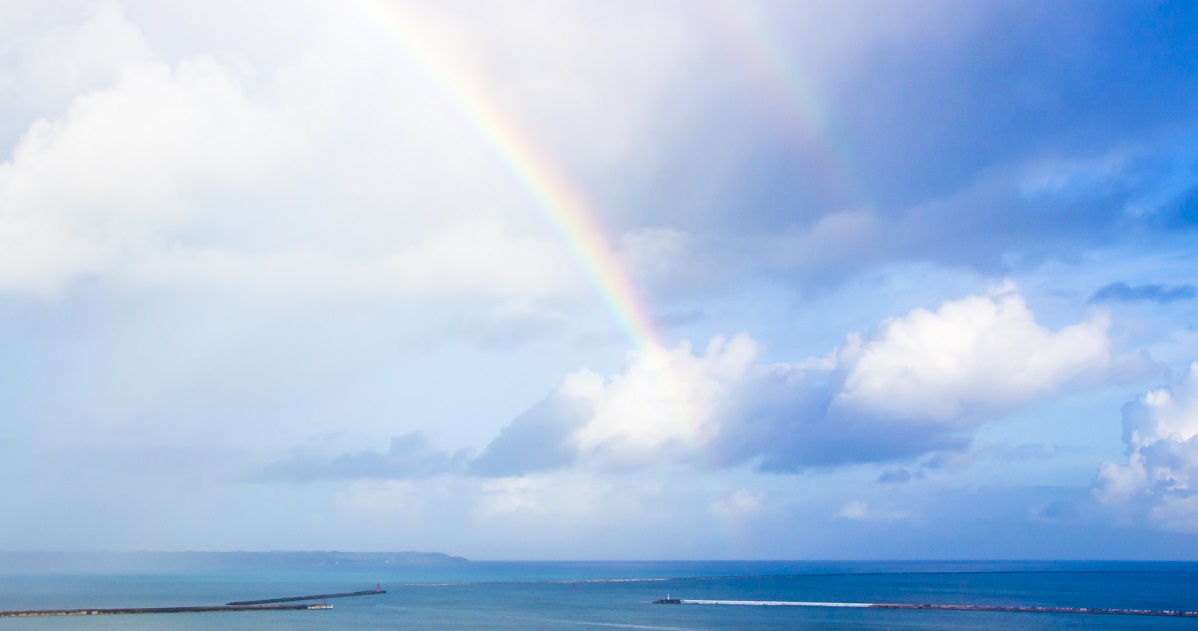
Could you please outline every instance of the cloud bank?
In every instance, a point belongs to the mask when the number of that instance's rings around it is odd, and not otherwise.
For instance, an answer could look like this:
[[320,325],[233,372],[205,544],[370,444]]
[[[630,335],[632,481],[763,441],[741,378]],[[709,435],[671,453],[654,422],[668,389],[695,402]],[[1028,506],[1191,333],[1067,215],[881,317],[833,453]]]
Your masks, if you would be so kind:
[[461,473],[470,455],[469,450],[460,450],[451,455],[435,446],[423,432],[417,431],[393,438],[387,453],[364,451],[340,455],[328,460],[312,456],[299,455],[276,462],[260,471],[254,477],[255,481],[304,483],[325,479],[353,480],[357,479],[376,480],[421,478],[435,475]]
[[139,29],[125,20],[113,5],[100,4],[84,25],[55,35],[67,44],[28,52],[29,56],[56,54],[67,58],[41,61],[78,68],[79,91],[61,117],[36,119],[13,149],[11,159],[0,165],[0,291],[56,292],[73,279],[114,273],[142,258],[147,250],[165,247],[158,239],[195,216],[200,201],[215,194],[239,192],[256,186],[297,148],[289,117],[247,88],[245,75],[205,55],[170,64],[152,54]]
[[908,458],[939,450],[965,450],[978,426],[1067,384],[1104,377],[1114,364],[1107,332],[1110,323],[1102,311],[1054,332],[1040,325],[1015,287],[1006,285],[988,293],[947,301],[934,311],[919,309],[882,323],[871,335],[854,335],[829,355],[793,363],[764,363],[760,345],[746,334],[715,338],[699,353],[686,343],[657,355],[633,355],[623,373],[605,377],[586,370],[569,375],[548,398],[513,421],[470,465],[480,475],[511,475],[556,468],[585,467],[620,470],[664,463],[704,463],[723,468],[749,464],[761,470],[779,472]]
[[1198,532],[1198,498],[1194,486],[1198,481],[1198,362],[1189,367],[1188,375],[1175,384],[1150,391],[1124,406],[1122,411],[1123,439],[1127,448],[1128,458],[1125,464],[1106,462],[1100,467],[1094,493],[1103,502],[1130,510],[1139,515],[1144,515],[1164,529],[1193,533]]

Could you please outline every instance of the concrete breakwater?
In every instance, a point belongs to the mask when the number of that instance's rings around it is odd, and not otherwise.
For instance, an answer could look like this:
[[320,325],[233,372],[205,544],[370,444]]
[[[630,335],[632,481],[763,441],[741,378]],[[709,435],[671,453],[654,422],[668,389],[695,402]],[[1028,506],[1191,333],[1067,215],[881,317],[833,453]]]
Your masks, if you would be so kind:
[[24,610],[0,610],[0,617],[76,616],[91,615],[118,615],[219,612],[246,611],[275,611],[331,609],[332,605],[320,604],[293,604],[291,605],[256,606],[195,606],[120,608],[87,608]]
[[326,603],[298,602],[381,594],[387,593],[376,585],[375,590],[283,597],[257,600],[235,601],[222,605],[151,607],[42,609],[32,610],[0,610],[0,618],[11,617],[65,616],[151,614],[230,612],[257,611],[292,611],[333,609],[332,605]]
[[657,604],[728,605],[735,606],[849,608],[860,608],[906,610],[957,611],[1065,614],[1114,615],[1176,617],[1198,618],[1198,611],[1131,609],[1040,606],[968,605],[941,604],[865,603],[831,602],[716,600],[673,599],[662,599],[653,602]]
[[272,598],[255,600],[235,601],[227,603],[227,606],[263,605],[265,604],[315,600],[324,600],[334,598],[338,598],[384,594],[387,592],[376,586],[376,590],[366,590],[351,592],[336,593],[301,596]]

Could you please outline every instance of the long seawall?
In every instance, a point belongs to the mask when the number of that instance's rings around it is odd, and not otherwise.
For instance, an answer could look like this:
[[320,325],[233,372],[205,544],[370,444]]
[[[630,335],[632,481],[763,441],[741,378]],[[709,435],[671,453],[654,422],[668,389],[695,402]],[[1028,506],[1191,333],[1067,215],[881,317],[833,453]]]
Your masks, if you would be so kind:
[[857,608],[907,610],[960,611],[1026,613],[1113,615],[1174,617],[1198,618],[1198,611],[1130,609],[1035,606],[974,605],[938,604],[868,603],[817,602],[795,601],[698,600],[694,599],[664,599],[654,602],[661,604],[727,605],[738,606],[774,606],[836,608]]
[[[324,603],[297,603],[299,601],[326,600],[330,598],[336,598],[382,594],[386,593],[379,585],[373,590],[284,597],[256,600],[236,601],[221,605],[154,607],[97,608],[46,609],[30,610],[0,610],[0,618],[11,617],[64,616],[190,613],[261,611],[292,611],[333,609],[332,605]],[[278,603],[296,603],[298,604],[276,604]]]
[[0,617],[78,616],[87,615],[114,615],[147,614],[226,612],[245,611],[277,611],[330,609],[331,605],[313,604],[294,604],[288,605],[254,606],[192,606],[170,607],[104,608],[43,609],[39,610],[0,610]]
[[261,605],[265,604],[327,599],[384,594],[387,592],[379,587],[374,590],[363,590],[361,591],[301,596],[272,598],[255,600],[235,601],[227,603],[228,606]]

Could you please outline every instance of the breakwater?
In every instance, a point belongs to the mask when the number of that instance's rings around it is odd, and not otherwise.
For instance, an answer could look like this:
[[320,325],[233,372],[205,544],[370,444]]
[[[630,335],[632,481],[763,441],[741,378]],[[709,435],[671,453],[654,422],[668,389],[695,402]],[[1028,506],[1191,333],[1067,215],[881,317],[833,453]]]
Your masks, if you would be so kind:
[[373,590],[284,597],[256,600],[235,601],[222,605],[151,607],[40,609],[34,610],[0,610],[0,617],[78,616],[89,615],[171,614],[178,613],[200,613],[223,612],[325,610],[334,608],[331,604],[323,603],[299,602],[381,594],[387,593],[378,586]]
[[331,609],[332,605],[322,604],[294,604],[290,605],[256,606],[232,606],[228,605],[204,606],[154,607],[122,608],[83,608],[28,610],[0,610],[0,617],[80,616],[87,615],[113,615],[191,613],[249,611],[278,611]]
[[264,605],[266,604],[291,602],[311,600],[324,600],[334,598],[340,598],[384,594],[387,592],[376,586],[376,590],[365,590],[350,592],[287,597],[240,601],[227,602],[227,606]]
[[856,608],[935,611],[964,611],[1021,613],[1108,615],[1147,616],[1198,618],[1198,611],[1129,609],[1041,606],[968,605],[940,604],[866,603],[787,601],[706,600],[681,599],[662,599],[653,602],[657,604],[686,604],[703,605],[815,607],[828,608]]

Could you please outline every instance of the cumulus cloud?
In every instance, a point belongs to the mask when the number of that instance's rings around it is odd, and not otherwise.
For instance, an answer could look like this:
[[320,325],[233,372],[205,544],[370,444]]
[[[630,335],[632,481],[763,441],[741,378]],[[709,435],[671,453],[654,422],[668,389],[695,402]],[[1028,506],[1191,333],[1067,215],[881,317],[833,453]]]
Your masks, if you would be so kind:
[[154,56],[141,30],[125,18],[120,7],[114,2],[99,2],[89,7],[85,21],[76,26],[51,28],[26,39],[17,45],[24,50],[14,61],[14,79],[24,88],[19,97],[32,105],[47,109],[60,109],[78,94],[97,89],[107,89],[118,83],[124,70],[133,66],[154,61]]
[[1104,369],[1111,359],[1106,331],[1110,321],[1099,312],[1084,321],[1052,333],[1036,323],[1024,300],[1007,286],[987,296],[972,296],[944,303],[936,312],[920,309],[882,324],[880,336],[865,344],[853,339],[841,352],[841,361],[852,365],[834,402],[836,409],[848,414],[919,419],[936,424],[968,419],[976,410],[993,411],[1021,403],[1041,393],[1057,389],[1063,382]]
[[[106,273],[145,244],[147,239],[185,220],[195,209],[196,200],[206,194],[243,190],[295,149],[287,119],[245,88],[242,74],[203,55],[173,64],[151,57],[140,31],[109,8],[96,11],[87,24],[56,36],[83,50],[95,49],[100,38],[113,44],[106,56],[76,55],[88,63],[66,63],[76,75],[70,81],[80,89],[61,118],[35,120],[14,148],[11,160],[0,165],[0,289],[51,292],[77,277]],[[119,58],[111,51],[125,51]]]
[[719,431],[717,415],[729,404],[733,390],[744,382],[759,351],[757,343],[743,333],[730,339],[717,337],[697,356],[687,342],[671,350],[658,349],[633,356],[625,373],[606,378],[587,369],[567,376],[547,399],[514,421],[482,453],[473,466],[479,473],[496,474],[565,466],[583,460],[601,461],[614,468],[637,467],[652,463],[666,454],[681,458],[697,445],[709,443]]
[[1127,507],[1150,518],[1164,528],[1187,532],[1198,532],[1198,499],[1194,487],[1198,480],[1198,362],[1190,366],[1188,375],[1178,383],[1150,391],[1122,407],[1123,439],[1127,447],[1128,457],[1125,464],[1107,462],[1102,465],[1095,486],[1095,495],[1106,504]]
[[907,458],[940,450],[963,450],[978,426],[1067,384],[1103,378],[1113,366],[1104,312],[1094,312],[1082,321],[1053,332],[1039,324],[1015,287],[1006,284],[988,293],[947,301],[934,311],[920,309],[882,323],[874,333],[853,335],[829,355],[791,363],[763,363],[759,344],[747,335],[714,338],[700,353],[685,343],[673,349],[633,354],[624,372],[607,378],[587,370],[568,376],[549,398],[508,425],[471,466],[477,474],[502,475],[573,466],[625,469],[665,462],[704,462],[719,466],[753,465],[762,470],[780,471]]

